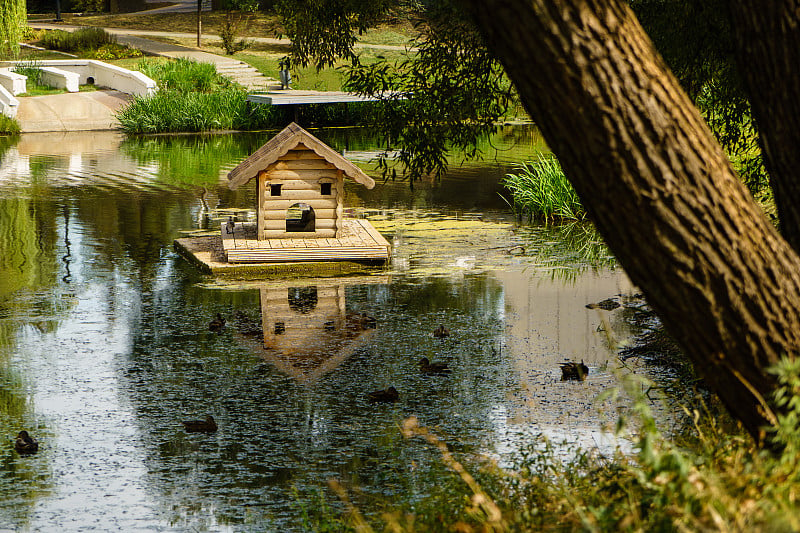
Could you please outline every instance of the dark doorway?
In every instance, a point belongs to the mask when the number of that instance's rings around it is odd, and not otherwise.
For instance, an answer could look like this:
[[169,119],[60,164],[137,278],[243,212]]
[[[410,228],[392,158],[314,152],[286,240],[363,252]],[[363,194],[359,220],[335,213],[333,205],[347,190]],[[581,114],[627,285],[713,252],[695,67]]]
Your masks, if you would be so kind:
[[313,208],[307,204],[303,203],[293,204],[287,211],[286,218],[286,232],[315,232],[315,216]]

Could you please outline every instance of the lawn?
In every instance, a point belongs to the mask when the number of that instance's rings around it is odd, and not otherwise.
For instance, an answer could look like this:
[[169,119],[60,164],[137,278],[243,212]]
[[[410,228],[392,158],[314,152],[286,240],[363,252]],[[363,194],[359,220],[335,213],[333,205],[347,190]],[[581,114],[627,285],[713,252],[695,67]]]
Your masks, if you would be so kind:
[[[173,33],[196,33],[196,13],[166,13],[152,15],[129,14],[81,16],[70,14],[62,14],[65,24],[114,28],[125,28],[169,32],[169,35],[147,38],[196,49],[196,36],[177,36]],[[279,78],[278,61],[289,53],[289,43],[285,38],[282,42],[252,42],[251,46],[231,57],[253,66],[267,77]],[[338,68],[330,68],[319,71],[312,67],[303,68],[294,67],[292,88],[310,90],[342,90],[343,73]],[[384,24],[364,33],[359,39],[359,43],[376,46],[403,47],[410,45],[413,30],[408,23],[390,25]],[[224,12],[204,12],[202,18],[203,36],[201,51],[225,56],[221,40],[217,37],[207,37],[219,33],[224,19]],[[275,15],[255,14],[241,35],[244,39],[259,37],[275,38],[281,36],[281,29]],[[368,47],[357,50],[363,63],[374,62],[379,55],[391,59],[401,59],[405,52],[397,49],[385,49]],[[123,59],[109,62],[125,68],[135,69],[139,59]]]
[[[73,14],[62,14],[64,24],[87,26],[96,26],[108,28],[119,28],[168,32],[173,33],[196,33],[197,27],[196,13],[167,13],[147,15],[143,14],[130,13],[125,14],[81,16]],[[414,34],[411,25],[407,22],[390,25],[384,24],[367,31],[359,37],[359,42],[367,44],[398,46],[405,46]],[[258,13],[253,15],[248,25],[241,33],[241,37],[264,37],[275,38],[282,37],[283,31],[275,15]],[[225,16],[222,11],[202,13],[202,33],[219,35]]]

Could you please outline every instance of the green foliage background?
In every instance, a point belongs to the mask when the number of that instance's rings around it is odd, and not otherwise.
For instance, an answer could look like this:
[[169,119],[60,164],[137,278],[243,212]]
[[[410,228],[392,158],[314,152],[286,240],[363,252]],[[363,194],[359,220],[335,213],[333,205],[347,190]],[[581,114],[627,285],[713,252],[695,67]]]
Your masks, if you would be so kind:
[[16,58],[19,54],[19,45],[26,23],[27,14],[25,0],[3,0],[0,4],[0,58]]

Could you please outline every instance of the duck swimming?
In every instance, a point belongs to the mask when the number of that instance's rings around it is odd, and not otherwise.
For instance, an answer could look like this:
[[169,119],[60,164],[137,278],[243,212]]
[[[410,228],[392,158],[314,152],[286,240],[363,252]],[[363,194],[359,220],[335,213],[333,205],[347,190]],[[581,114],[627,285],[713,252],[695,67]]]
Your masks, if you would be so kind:
[[225,327],[226,321],[224,317],[219,313],[217,313],[215,318],[209,323],[208,327],[210,331],[219,333]]
[[582,381],[584,380],[590,369],[581,361],[580,363],[570,362],[561,363],[560,366],[562,373],[561,381],[573,380]]
[[449,337],[450,334],[449,329],[442,325],[439,325],[433,332],[433,336],[436,338],[444,338]]
[[212,415],[208,415],[205,420],[188,420],[182,422],[186,432],[204,432],[208,433],[217,431],[218,427]]
[[432,375],[435,374],[449,374],[451,371],[447,363],[440,362],[436,362],[432,363],[424,356],[419,362],[420,371],[424,374]]
[[370,402],[375,403],[395,403],[399,398],[399,394],[397,390],[392,386],[391,386],[384,390],[380,390],[368,393],[367,397]]
[[614,298],[609,298],[596,303],[590,303],[586,305],[586,308],[591,309],[600,309],[610,311],[620,307],[620,303]]
[[29,435],[27,431],[21,430],[15,440],[15,450],[19,453],[23,454],[30,453],[34,453],[38,451],[38,441]]

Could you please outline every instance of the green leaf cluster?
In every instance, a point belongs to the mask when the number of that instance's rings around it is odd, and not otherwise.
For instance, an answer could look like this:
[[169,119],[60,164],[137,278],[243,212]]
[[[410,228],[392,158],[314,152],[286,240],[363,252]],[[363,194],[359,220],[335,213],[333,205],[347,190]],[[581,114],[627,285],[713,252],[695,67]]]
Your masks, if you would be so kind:
[[[411,180],[428,173],[439,177],[447,167],[446,152],[455,149],[469,159],[479,155],[477,142],[496,130],[497,121],[506,114],[514,101],[514,93],[501,65],[489,52],[481,36],[453,3],[445,1],[429,4],[414,22],[420,37],[415,42],[414,52],[405,59],[392,62],[384,60],[363,65],[356,56],[346,71],[345,89],[361,94],[376,96],[381,103],[374,119],[383,135],[386,148],[396,146],[400,148],[396,161]],[[385,175],[397,176],[395,168],[389,168],[388,160],[381,158],[378,163]]]
[[275,12],[281,17],[286,36],[292,41],[291,53],[295,63],[305,66],[312,63],[319,69],[334,66],[339,58],[351,59],[354,55],[353,48],[356,42],[356,34],[364,31],[381,19],[389,12],[397,7],[397,3],[390,0],[277,0],[274,5]]

